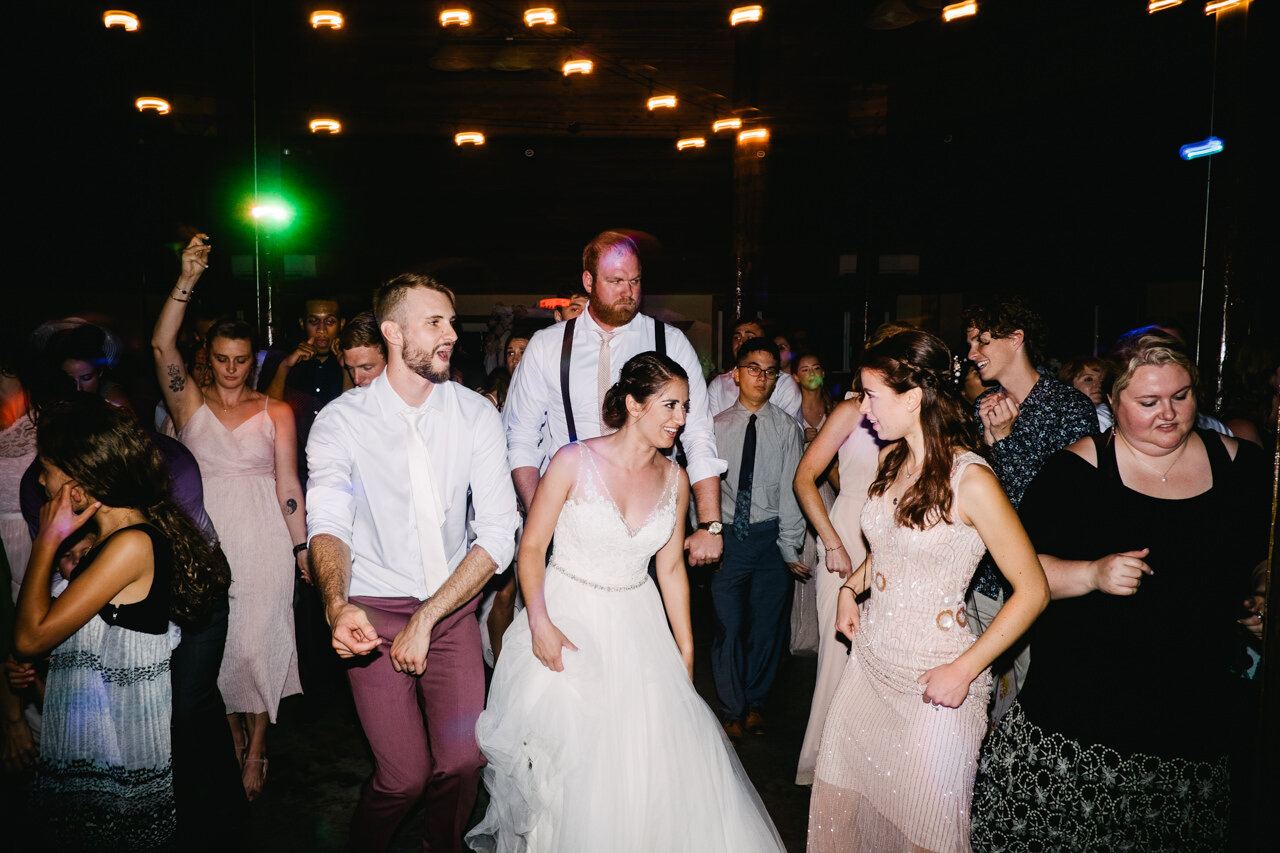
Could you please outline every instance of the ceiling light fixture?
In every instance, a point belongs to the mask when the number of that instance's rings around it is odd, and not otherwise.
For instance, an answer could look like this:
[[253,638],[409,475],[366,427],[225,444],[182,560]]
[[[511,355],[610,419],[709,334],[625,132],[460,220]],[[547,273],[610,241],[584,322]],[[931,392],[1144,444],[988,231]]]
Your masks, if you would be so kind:
[[139,30],[139,20],[137,16],[131,12],[120,10],[110,10],[104,13],[103,19],[105,28],[119,27],[129,32],[133,32]]
[[344,25],[344,19],[340,12],[331,10],[321,10],[313,12],[310,19],[313,29],[318,29],[323,27],[335,30],[342,29]]
[[548,8],[541,7],[528,9],[524,15],[524,21],[529,28],[538,25],[554,25],[557,21],[555,10]]
[[681,151],[690,148],[703,148],[706,144],[706,139],[702,137],[694,137],[692,138],[686,138],[678,140],[676,144],[677,149]]
[[751,5],[749,6],[739,7],[732,9],[730,16],[730,22],[731,26],[735,26],[741,23],[749,23],[761,21],[763,10],[761,5]]
[[456,145],[461,146],[469,144],[472,145],[485,145],[485,138],[482,133],[474,131],[458,132],[454,139]]
[[743,131],[738,134],[737,140],[739,144],[743,144],[753,142],[766,142],[769,138],[769,131],[763,127]]
[[319,118],[310,121],[309,128],[312,133],[327,132],[331,134],[338,134],[341,130],[341,124],[338,120],[330,118]]
[[1212,2],[1208,2],[1205,7],[1205,14],[1208,15],[1233,8],[1242,4],[1244,0],[1212,0]]
[[944,21],[949,22],[958,18],[976,15],[979,6],[975,0],[968,0],[968,2],[957,3],[949,5],[943,7],[942,16]]
[[454,26],[470,26],[471,22],[471,15],[469,10],[460,8],[451,8],[440,11],[440,22],[443,27]]
[[712,126],[713,132],[718,133],[728,130],[737,130],[741,128],[742,122],[740,118],[727,118],[714,121]]
[[138,98],[135,102],[136,108],[141,112],[149,110],[153,110],[159,114],[163,115],[169,113],[171,108],[168,101],[158,97],[149,96]]
[[592,60],[580,59],[565,62],[562,69],[565,77],[574,74],[590,74],[593,70],[593,64]]
[[647,102],[647,106],[650,111],[661,108],[674,108],[677,104],[677,99],[675,95],[662,95],[649,98]]
[[1178,6],[1182,4],[1183,0],[1150,0],[1147,10],[1149,14]]

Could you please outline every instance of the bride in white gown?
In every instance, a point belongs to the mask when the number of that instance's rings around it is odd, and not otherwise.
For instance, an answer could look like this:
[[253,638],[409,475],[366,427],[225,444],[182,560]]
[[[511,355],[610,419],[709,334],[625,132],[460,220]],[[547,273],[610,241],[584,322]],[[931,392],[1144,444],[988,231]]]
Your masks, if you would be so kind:
[[[672,447],[688,406],[687,376],[677,363],[654,352],[629,359],[604,402],[604,421],[619,431],[560,449],[542,479],[527,519],[518,564],[528,619],[518,618],[506,632],[486,708],[476,726],[477,739],[489,763],[482,775],[491,798],[485,818],[465,839],[475,850],[576,852],[781,851],[781,840],[716,718],[691,684],[693,647],[681,520],[686,516],[690,486],[684,471],[657,451]],[[655,554],[661,600],[646,570]],[[543,561],[553,530],[555,549],[549,564]]]

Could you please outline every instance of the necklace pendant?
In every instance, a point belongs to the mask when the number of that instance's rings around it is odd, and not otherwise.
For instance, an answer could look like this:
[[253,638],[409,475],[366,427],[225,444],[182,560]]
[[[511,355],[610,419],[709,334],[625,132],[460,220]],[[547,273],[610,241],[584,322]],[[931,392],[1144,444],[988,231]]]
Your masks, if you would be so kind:
[[1162,477],[1162,483],[1167,483],[1167,477]]

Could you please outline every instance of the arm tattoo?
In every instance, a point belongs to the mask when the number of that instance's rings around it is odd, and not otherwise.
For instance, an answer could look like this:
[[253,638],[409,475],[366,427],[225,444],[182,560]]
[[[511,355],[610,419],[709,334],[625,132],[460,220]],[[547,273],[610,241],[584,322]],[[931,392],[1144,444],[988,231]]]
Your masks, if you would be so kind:
[[287,514],[291,515],[295,513],[297,509],[297,503],[296,499],[290,498],[286,500],[286,510]]
[[167,373],[169,377],[169,389],[178,394],[184,390],[186,383],[186,379],[177,365],[170,363],[167,367]]

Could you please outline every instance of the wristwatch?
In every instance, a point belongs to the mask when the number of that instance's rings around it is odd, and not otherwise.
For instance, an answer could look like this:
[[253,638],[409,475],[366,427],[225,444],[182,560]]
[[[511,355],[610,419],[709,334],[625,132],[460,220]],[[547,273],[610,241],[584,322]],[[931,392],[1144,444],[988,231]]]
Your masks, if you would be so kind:
[[722,534],[723,524],[718,520],[716,521],[704,522],[697,524],[697,529],[708,531],[710,534],[718,536]]

